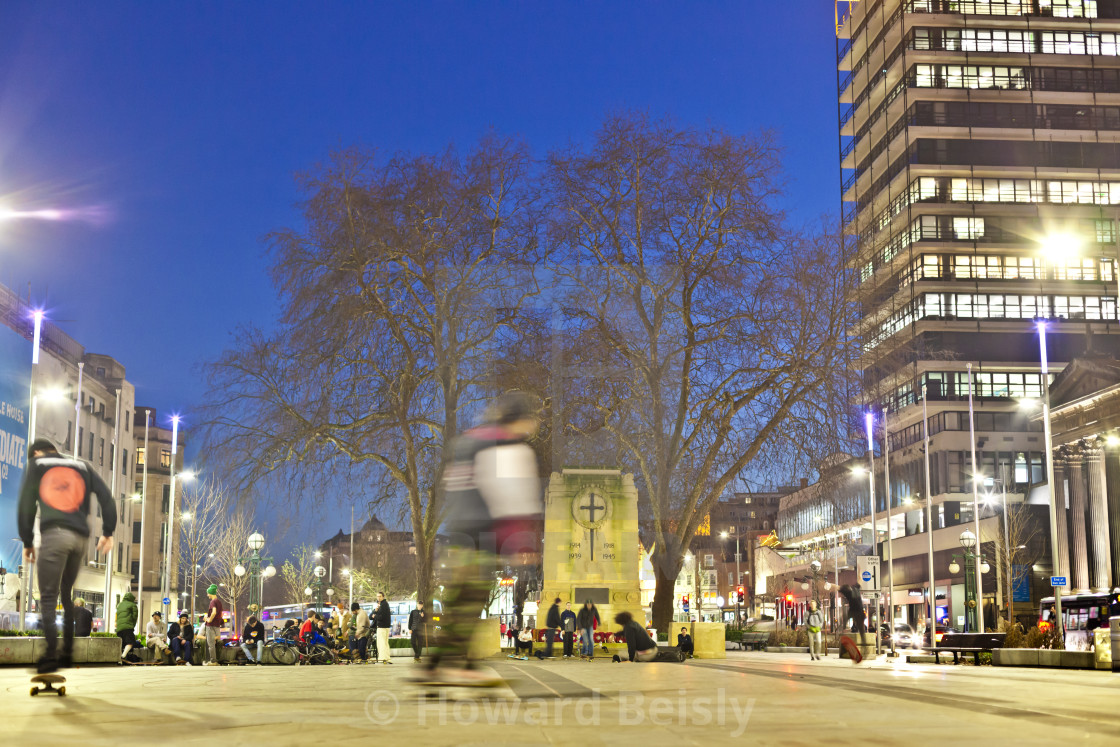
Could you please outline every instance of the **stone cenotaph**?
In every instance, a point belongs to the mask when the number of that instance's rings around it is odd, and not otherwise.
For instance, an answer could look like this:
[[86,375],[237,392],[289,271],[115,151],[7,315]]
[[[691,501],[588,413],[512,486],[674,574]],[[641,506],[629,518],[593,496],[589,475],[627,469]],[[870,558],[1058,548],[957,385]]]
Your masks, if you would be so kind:
[[561,472],[551,474],[545,498],[543,581],[538,620],[543,623],[545,612],[557,596],[576,610],[589,599],[597,606],[601,619],[600,630],[615,630],[614,615],[626,609],[640,622],[645,623],[645,615],[642,609],[639,579],[639,547],[637,493],[632,476],[615,469],[564,468]]

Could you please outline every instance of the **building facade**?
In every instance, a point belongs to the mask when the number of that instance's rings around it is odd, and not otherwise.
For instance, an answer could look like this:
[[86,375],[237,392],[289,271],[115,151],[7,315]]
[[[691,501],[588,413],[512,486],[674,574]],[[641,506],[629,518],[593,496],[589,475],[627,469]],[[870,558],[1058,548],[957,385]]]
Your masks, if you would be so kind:
[[[85,599],[99,629],[104,630],[111,621],[106,619],[106,596],[108,592],[109,616],[130,584],[129,572],[132,556],[129,540],[133,530],[128,498],[133,475],[130,422],[134,408],[135,392],[133,384],[127,380],[124,366],[109,356],[91,353],[50,321],[44,320],[41,331],[39,363],[31,368],[32,391],[35,395],[34,436],[49,438],[65,455],[75,455],[90,463],[114,494],[119,520],[114,534],[115,548],[110,557],[98,553],[95,545],[100,534],[100,506],[95,500],[91,510],[87,559],[76,579],[73,595]],[[0,317],[9,328],[31,340],[33,334],[31,308],[9,290],[0,285]],[[7,576],[1,612],[14,612],[22,606],[20,577]],[[33,591],[30,612],[38,613],[38,588]],[[37,613],[27,619],[28,624],[38,625]]]
[[[156,425],[161,421],[156,410],[149,407],[137,407],[134,411],[132,432],[133,475],[129,505],[133,527],[130,533],[131,559],[130,572],[141,613],[145,616],[162,607],[163,590],[162,583],[165,564],[169,564],[169,595],[174,601],[171,607],[175,610],[181,597],[179,573],[179,549],[180,533],[177,520],[168,546],[167,530],[171,507],[171,467],[174,462],[175,480],[176,512],[181,513],[184,484],[184,456],[185,434],[179,430],[177,448],[173,448],[173,429]],[[145,433],[145,418],[149,424]]]
[[[859,287],[861,359],[857,362],[867,406],[877,419],[875,535],[864,544],[879,546],[889,531],[895,551],[895,598],[928,583],[929,572],[921,573],[926,499],[933,501],[934,549],[953,550],[978,501],[983,518],[981,554],[995,556],[996,512],[983,501],[994,490],[1013,507],[1031,503],[1037,486],[1045,481],[1045,446],[1036,416],[1019,408],[1022,400],[1040,398],[1048,379],[1041,373],[1037,320],[1045,320],[1052,372],[1091,347],[1115,356],[1118,349],[1116,253],[1120,234],[1120,7],[1118,0],[869,0],[844,4],[852,10],[838,21],[838,73],[843,227],[846,235],[847,265]],[[806,538],[863,524],[870,531],[870,505],[860,517],[823,526],[788,528]],[[983,606],[989,626],[1002,607],[993,571],[982,579]],[[927,497],[922,439],[923,403],[929,408],[930,489]],[[949,572],[935,563],[935,577],[943,578],[947,600],[954,594]],[[978,465],[972,468],[970,425],[974,427]],[[890,460],[889,492],[884,473],[884,452]]]

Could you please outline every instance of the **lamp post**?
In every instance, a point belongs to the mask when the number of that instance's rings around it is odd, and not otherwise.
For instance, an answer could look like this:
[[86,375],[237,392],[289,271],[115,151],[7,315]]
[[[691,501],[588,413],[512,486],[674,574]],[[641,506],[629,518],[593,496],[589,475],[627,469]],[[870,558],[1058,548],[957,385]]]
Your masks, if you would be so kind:
[[925,496],[927,512],[928,564],[929,577],[928,608],[928,628],[930,632],[930,648],[936,648],[936,586],[934,564],[934,556],[932,502],[930,460],[930,442],[928,424],[928,382],[923,384],[923,394],[922,398],[923,412],[924,472]]
[[[729,536],[729,532],[735,533],[736,549],[735,559],[736,565],[736,582],[735,586],[737,587],[742,584],[740,569],[740,536],[736,531],[736,527],[729,527],[728,531],[721,532],[721,538],[726,540]],[[736,590],[736,626],[741,628],[741,606],[739,596]]]
[[883,407],[883,451],[885,486],[885,503],[886,507],[888,568],[887,603],[886,607],[888,611],[887,620],[891,653],[892,657],[897,655],[893,633],[895,614],[893,606],[893,557],[891,505],[892,501],[889,464],[889,433],[887,425],[887,408]]
[[324,585],[323,578],[327,572],[325,567],[319,565],[314,568],[314,578],[309,587],[304,590],[310,596],[314,590],[315,597],[316,611],[321,611],[323,607],[323,599]]
[[[989,566],[979,552],[977,536],[970,530],[966,530],[960,534],[959,541],[963,549],[966,608],[966,626],[969,632],[979,632],[979,616],[980,612],[977,600],[977,594],[979,587],[972,585],[973,578],[989,570]],[[949,567],[949,572],[955,575],[962,569],[954,557]]]
[[[172,543],[174,535],[174,523],[176,498],[175,491],[175,464],[177,452],[177,438],[180,415],[173,415],[171,419],[173,435],[170,465],[170,482],[168,514],[168,519],[166,527],[166,537],[161,590],[161,599],[169,599],[170,581],[170,567],[173,554]],[[170,609],[164,609],[164,619],[168,619]],[[147,461],[148,455],[145,451],[145,460]],[[169,608],[169,604],[164,605]]]
[[[969,382],[969,420],[972,479],[974,533],[977,543],[981,539],[980,518],[980,507],[978,486],[980,474],[977,458],[975,428],[975,419],[973,403],[974,391],[974,383],[972,363],[968,362],[967,367]],[[977,620],[980,624],[974,632],[983,632],[983,598],[982,577],[977,567],[975,578],[976,604],[979,610]]]
[[[1040,346],[1040,361],[1044,434],[1044,449],[1045,453],[1050,514],[1050,532],[1052,563],[1052,576],[1060,573],[1063,566],[1060,562],[1058,546],[1058,521],[1055,486],[1055,475],[1053,461],[1053,446],[1051,424],[1050,399],[1048,381],[1048,364],[1046,338],[1046,321],[1040,320],[1036,322],[1039,334]],[[1056,630],[1060,641],[1064,641],[1063,617],[1061,604],[1062,586],[1054,586],[1055,602]]]
[[[37,413],[37,393],[35,387],[35,374],[38,368],[42,321],[45,314],[40,308],[32,311],[33,327],[32,368],[30,380],[30,405],[28,439],[28,445],[36,439]],[[33,587],[32,572],[33,563],[25,563],[20,567],[26,566],[27,572],[20,575],[20,614],[19,631],[25,631],[27,612],[30,606],[29,601]],[[24,585],[25,579],[27,583],[25,590]]]
[[[263,580],[275,576],[276,570],[271,558],[262,557],[260,551],[265,544],[264,537],[258,532],[253,532],[246,541],[250,551],[248,555],[239,558],[234,570],[235,575],[242,576],[249,573],[249,611],[254,614],[259,613],[263,605]],[[262,562],[268,563],[266,567],[262,569]]]

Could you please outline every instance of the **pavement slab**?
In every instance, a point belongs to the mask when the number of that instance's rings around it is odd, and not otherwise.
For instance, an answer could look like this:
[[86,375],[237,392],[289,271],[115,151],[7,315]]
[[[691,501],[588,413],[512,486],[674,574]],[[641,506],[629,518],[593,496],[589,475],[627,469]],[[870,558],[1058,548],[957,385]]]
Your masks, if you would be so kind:
[[638,664],[572,660],[487,662],[508,684],[494,689],[444,688],[433,692],[408,681],[419,672],[411,662],[391,665],[259,667],[85,667],[67,671],[67,696],[31,695],[27,668],[0,668],[0,732],[46,744],[120,745],[124,743],[213,744],[216,738],[231,744],[364,744],[387,738],[410,747],[429,745],[618,745],[644,747],[757,743],[772,745],[839,745],[951,743],[967,739],[993,744],[1120,744],[1120,677],[1107,672],[910,664],[881,659],[858,665],[832,657],[812,663],[805,654],[733,653],[725,660]]

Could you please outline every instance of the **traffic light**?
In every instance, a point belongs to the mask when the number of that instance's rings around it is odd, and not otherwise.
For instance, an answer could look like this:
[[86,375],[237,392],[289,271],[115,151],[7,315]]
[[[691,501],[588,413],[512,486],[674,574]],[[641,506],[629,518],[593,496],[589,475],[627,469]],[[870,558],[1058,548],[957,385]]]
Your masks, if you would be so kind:
[[744,587],[740,585],[736,588],[737,600],[737,604],[742,605],[745,601],[745,592]]
[[793,596],[790,592],[785,595],[786,604],[792,604],[793,602]]
[[684,594],[682,597],[682,606],[683,610],[687,612],[689,608],[690,598],[690,594]]

